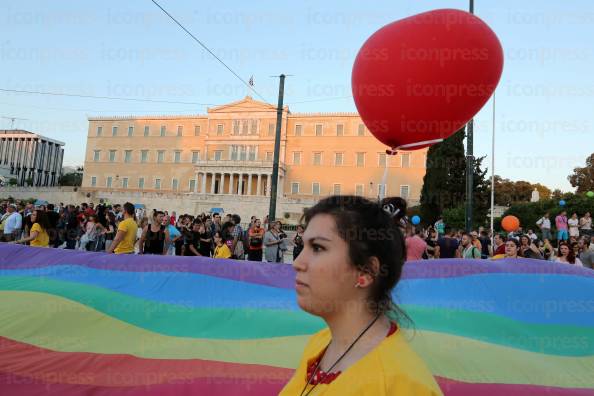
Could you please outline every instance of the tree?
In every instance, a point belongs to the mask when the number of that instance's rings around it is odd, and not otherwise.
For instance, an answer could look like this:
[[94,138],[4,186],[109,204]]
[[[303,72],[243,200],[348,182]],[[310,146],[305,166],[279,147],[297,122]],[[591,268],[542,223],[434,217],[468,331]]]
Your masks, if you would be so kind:
[[501,176],[496,175],[494,176],[495,192],[495,205],[509,206],[515,203],[522,202],[530,202],[533,190],[536,188],[539,193],[540,199],[549,199],[551,195],[551,190],[540,184],[532,184],[526,181],[513,181],[501,178]]
[[10,178],[8,182],[8,185],[11,186],[16,186],[18,184],[18,180],[15,178]]
[[573,169],[573,174],[569,175],[568,179],[572,186],[577,188],[575,193],[583,193],[594,190],[594,152],[586,159],[586,167],[577,167]]
[[464,127],[443,141],[430,147],[427,154],[426,173],[423,180],[423,186],[421,192],[421,216],[424,222],[431,224],[436,221],[439,215],[443,213],[444,209],[457,207],[464,202],[465,194],[465,182],[464,178],[466,165],[464,153],[463,138],[464,140]]
[[81,186],[82,182],[82,173],[68,173],[59,177],[58,184],[61,186]]
[[[421,216],[424,222],[430,224],[436,221],[439,215],[450,216],[453,223],[449,223],[444,217],[445,223],[453,227],[458,227],[458,219],[460,212],[464,213],[464,206],[466,198],[466,161],[463,142],[465,134],[465,128],[463,128],[442,142],[430,147],[427,156],[426,174],[423,180],[424,182],[421,193]],[[486,178],[486,171],[481,169],[483,158],[475,159],[473,173],[473,222],[475,226],[483,224],[490,205],[489,184]],[[454,210],[445,214],[446,209]]]

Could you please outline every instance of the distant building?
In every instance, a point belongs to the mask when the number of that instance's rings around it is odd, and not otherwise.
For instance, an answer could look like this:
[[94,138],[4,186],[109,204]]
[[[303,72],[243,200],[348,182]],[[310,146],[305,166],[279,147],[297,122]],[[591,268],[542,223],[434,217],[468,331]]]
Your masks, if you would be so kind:
[[29,178],[33,186],[56,186],[62,170],[64,143],[24,130],[0,130],[0,174],[5,180],[16,179],[19,186],[26,185]]

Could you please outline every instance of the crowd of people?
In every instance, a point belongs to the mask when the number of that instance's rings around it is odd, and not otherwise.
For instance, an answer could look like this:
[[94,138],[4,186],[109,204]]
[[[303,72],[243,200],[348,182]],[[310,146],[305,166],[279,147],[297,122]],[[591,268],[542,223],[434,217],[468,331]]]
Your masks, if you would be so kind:
[[[304,247],[303,234],[305,230],[300,224],[289,238],[280,221],[269,221],[267,215],[262,219],[252,215],[248,224],[243,224],[238,214],[203,213],[196,216],[185,214],[177,216],[176,212],[154,210],[148,213],[137,209],[130,203],[109,205],[102,202],[96,206],[92,203],[77,205],[51,204],[35,206],[30,203],[10,203],[6,201],[0,204],[1,242],[27,244],[31,246],[97,251],[119,254],[137,254],[195,256],[283,263],[286,256],[296,258]],[[434,225],[425,228],[411,224],[406,216],[406,201],[397,197],[384,200],[383,209],[392,216],[405,235],[407,261],[427,259],[454,258],[472,259],[527,258],[546,260],[594,268],[594,238],[590,213],[586,213],[581,218],[574,212],[569,219],[566,212],[561,212],[554,220],[556,234],[554,239],[549,212],[536,222],[539,234],[530,229],[526,232],[521,229],[506,234],[492,233],[482,227],[469,233],[451,228],[440,217]]]
[[527,258],[553,261],[587,267],[592,269],[594,265],[594,237],[592,233],[592,220],[588,212],[581,219],[574,213],[568,220],[564,211],[556,217],[555,222],[557,231],[556,238],[552,238],[551,224],[548,213],[538,220],[536,224],[540,229],[540,233],[536,233],[533,229],[529,229],[525,233],[521,226],[515,231],[507,233],[491,233],[483,227],[469,233],[462,230],[452,229],[446,225],[441,218],[432,226],[425,228],[416,228],[410,225],[405,226],[406,236],[407,260],[447,258],[480,259],[521,258]]
[[252,216],[248,224],[243,224],[238,214],[204,213],[196,216],[185,214],[178,216],[173,212],[154,210],[148,213],[136,208],[130,203],[110,205],[104,204],[58,205],[51,204],[34,206],[30,203],[12,203],[5,201],[0,204],[1,242],[24,244],[39,247],[49,247],[87,251],[102,251],[118,254],[146,254],[157,255],[202,256],[227,259],[247,259],[253,261],[283,262],[291,247],[294,258],[303,248],[303,227],[299,226],[290,241],[280,221],[268,222],[268,215],[262,219]]

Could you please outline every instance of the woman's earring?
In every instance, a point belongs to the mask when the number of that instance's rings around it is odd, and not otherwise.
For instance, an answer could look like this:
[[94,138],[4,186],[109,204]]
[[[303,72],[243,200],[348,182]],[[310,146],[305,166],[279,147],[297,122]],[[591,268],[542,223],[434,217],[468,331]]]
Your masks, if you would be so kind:
[[359,275],[358,280],[355,286],[357,288],[358,288],[364,285],[365,278],[364,276],[360,276]]

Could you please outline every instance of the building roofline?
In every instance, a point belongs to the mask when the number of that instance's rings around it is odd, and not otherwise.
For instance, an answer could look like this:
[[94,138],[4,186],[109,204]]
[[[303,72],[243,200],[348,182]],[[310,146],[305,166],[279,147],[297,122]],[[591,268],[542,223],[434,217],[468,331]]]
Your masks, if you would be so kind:
[[326,113],[322,112],[318,112],[314,113],[290,113],[289,118],[293,118],[314,117],[334,117],[339,116],[346,117],[344,116],[351,117],[360,117],[359,113],[353,112],[330,112]]
[[36,133],[24,130],[19,129],[9,130],[4,129],[0,129],[0,137],[17,137],[22,138],[26,137],[31,138],[37,138],[53,143],[63,146],[65,146],[65,143],[55,139],[46,137],[47,136],[40,135]]
[[87,116],[88,121],[100,121],[119,120],[117,121],[126,120],[149,120],[172,119],[206,119],[209,117],[204,114],[193,114],[188,115],[136,115],[114,116]]

